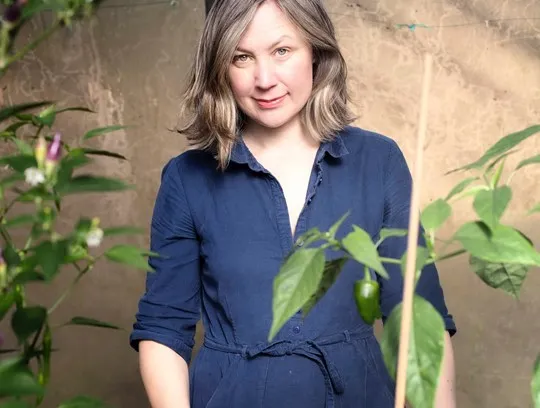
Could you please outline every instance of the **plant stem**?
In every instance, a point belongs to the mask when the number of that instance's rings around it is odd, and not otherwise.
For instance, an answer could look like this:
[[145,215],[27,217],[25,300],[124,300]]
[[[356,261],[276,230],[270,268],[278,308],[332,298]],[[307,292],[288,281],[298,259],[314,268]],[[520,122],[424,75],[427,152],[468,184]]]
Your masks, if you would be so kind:
[[8,232],[4,226],[0,226],[0,233],[4,239],[6,243],[7,244],[14,248],[13,242]]
[[401,264],[401,260],[392,258],[380,257],[381,262],[385,263],[396,264]]
[[6,60],[5,65],[1,68],[4,70],[11,64],[25,56],[29,52],[36,48],[41,42],[45,40],[51,35],[52,35],[57,28],[60,27],[61,20],[57,19],[54,23],[45,30],[37,39],[21,48],[20,50],[11,57]]
[[466,250],[464,249],[460,249],[441,256],[434,259],[426,263],[428,264],[445,260],[453,257],[458,256],[464,253],[466,253]]
[[92,264],[88,264],[83,270],[77,263],[72,263],[79,272],[75,278],[62,294],[48,311],[49,315],[53,313],[56,308],[60,305],[71,292],[75,286],[82,277],[90,268]]

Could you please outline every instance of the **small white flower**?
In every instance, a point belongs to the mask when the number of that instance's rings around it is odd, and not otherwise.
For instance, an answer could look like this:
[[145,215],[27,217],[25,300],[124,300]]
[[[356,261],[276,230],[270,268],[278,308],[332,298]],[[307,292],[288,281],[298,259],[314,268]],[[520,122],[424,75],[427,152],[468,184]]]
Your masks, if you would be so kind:
[[30,167],[32,168],[27,168],[24,173],[25,175],[25,181],[32,186],[36,186],[44,182],[45,180],[45,176],[43,172],[39,169],[34,167]]
[[89,247],[98,247],[101,243],[104,235],[103,230],[99,228],[95,228],[88,232],[86,239],[86,242]]

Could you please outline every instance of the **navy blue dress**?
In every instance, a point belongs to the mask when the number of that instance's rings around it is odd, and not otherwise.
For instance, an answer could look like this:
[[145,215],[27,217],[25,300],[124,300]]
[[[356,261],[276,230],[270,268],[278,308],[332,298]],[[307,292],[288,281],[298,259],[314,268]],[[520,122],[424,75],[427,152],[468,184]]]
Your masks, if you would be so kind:
[[[356,310],[352,289],[354,281],[363,277],[363,267],[355,262],[348,262],[334,285],[304,320],[299,313],[285,325],[270,345],[267,341],[272,319],[272,281],[298,236],[315,225],[324,231],[349,210],[350,214],[338,233],[340,238],[352,230],[352,224],[360,226],[376,239],[381,227],[408,228],[411,176],[402,152],[393,139],[350,125],[332,141],[321,144],[316,157],[306,199],[306,205],[297,222],[296,237],[292,236],[285,199],[278,181],[260,165],[241,140],[234,146],[230,165],[224,173],[216,169],[217,163],[209,153],[196,150],[187,151],[169,161],[164,168],[151,224],[151,249],[165,256],[149,260],[156,272],[148,274],[146,293],[142,296],[130,340],[131,346],[137,350],[139,341],[147,339],[166,345],[190,363],[196,323],[202,317],[205,330],[204,343],[190,367],[191,408],[274,408],[278,407],[311,408],[393,408],[394,385],[385,368],[380,349],[372,328],[364,323]],[[436,267],[426,266],[416,292],[432,303],[442,316],[448,331],[453,335],[456,329],[452,316],[448,313]],[[381,279],[381,306],[385,318],[402,298],[402,276],[398,265],[385,264],[390,280]],[[406,238],[389,238],[380,247],[382,257],[400,258],[406,249]]]

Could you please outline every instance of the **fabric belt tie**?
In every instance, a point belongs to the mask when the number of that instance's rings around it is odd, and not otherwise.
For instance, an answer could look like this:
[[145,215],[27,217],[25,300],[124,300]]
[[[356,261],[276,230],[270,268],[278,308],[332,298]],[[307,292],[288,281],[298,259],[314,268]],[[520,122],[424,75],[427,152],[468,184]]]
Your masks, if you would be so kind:
[[278,357],[288,355],[295,355],[307,358],[315,362],[319,367],[324,378],[326,389],[326,408],[335,408],[335,401],[334,394],[342,394],[344,391],[344,384],[338,370],[327,353],[322,347],[323,346],[349,342],[353,339],[364,338],[374,335],[371,327],[367,327],[353,332],[345,331],[323,338],[312,340],[302,340],[298,341],[284,340],[275,341],[271,343],[260,343],[253,346],[229,344],[221,344],[210,338],[205,336],[204,342],[204,346],[219,351],[229,353],[239,354],[244,358],[248,360],[264,355],[265,356]]

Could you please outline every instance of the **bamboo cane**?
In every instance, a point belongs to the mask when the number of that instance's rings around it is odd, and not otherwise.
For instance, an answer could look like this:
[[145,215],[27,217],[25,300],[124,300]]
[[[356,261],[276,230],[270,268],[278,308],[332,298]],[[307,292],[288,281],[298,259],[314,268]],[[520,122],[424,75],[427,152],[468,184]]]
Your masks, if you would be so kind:
[[419,228],[419,201],[421,189],[423,162],[423,151],[426,134],[429,90],[431,82],[432,58],[431,54],[425,54],[424,59],[424,67],[418,132],[415,163],[413,176],[412,193],[408,233],[407,256],[404,284],[400,333],[399,350],[397,371],[396,390],[395,408],[401,408],[405,407],[406,399],[406,378],[408,359],[408,355],[410,336],[410,328],[412,320],[412,310],[413,302],[415,269]]

